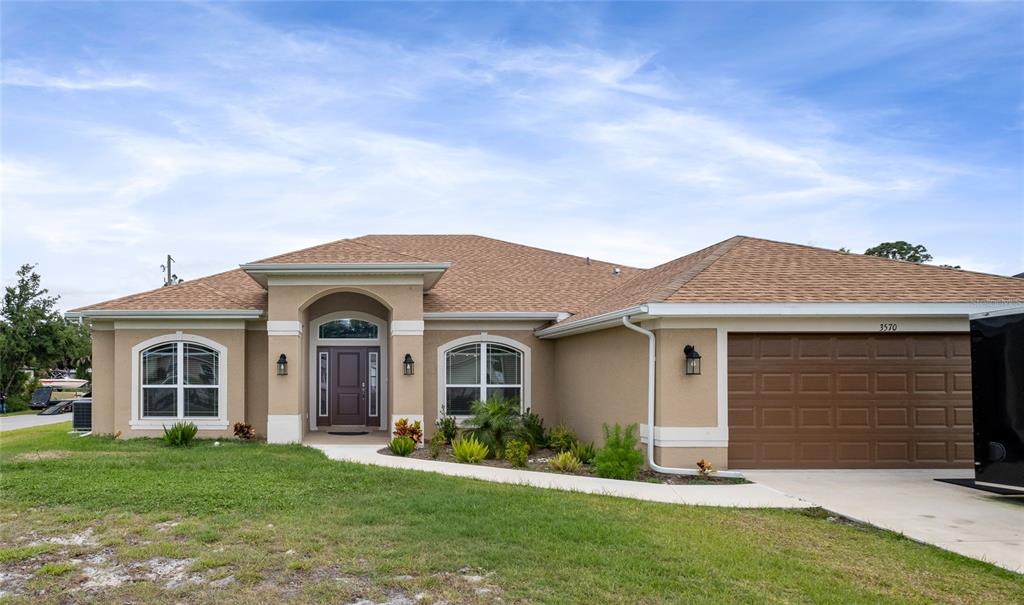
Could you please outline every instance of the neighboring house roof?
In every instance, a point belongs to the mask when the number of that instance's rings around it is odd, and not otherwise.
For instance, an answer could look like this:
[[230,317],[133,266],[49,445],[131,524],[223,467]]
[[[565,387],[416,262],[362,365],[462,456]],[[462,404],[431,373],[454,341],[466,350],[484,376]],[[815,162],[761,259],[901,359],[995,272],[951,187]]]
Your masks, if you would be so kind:
[[645,271],[624,282],[620,287],[596,299],[579,313],[565,320],[563,324],[647,303],[663,302],[742,303],[885,302],[889,303],[952,302],[1007,302],[1024,301],[1024,283],[1013,278],[938,267],[743,236],[736,237]]
[[[264,259],[257,264],[384,264],[451,263],[439,281],[424,296],[424,312],[466,312],[535,311],[575,313],[561,324],[654,302],[748,303],[867,302],[1024,302],[1024,280],[918,264],[742,236],[737,236],[647,270],[633,268],[474,235],[371,235],[324,244]],[[266,310],[268,292],[243,270],[238,269],[74,310],[196,310],[249,309]]]

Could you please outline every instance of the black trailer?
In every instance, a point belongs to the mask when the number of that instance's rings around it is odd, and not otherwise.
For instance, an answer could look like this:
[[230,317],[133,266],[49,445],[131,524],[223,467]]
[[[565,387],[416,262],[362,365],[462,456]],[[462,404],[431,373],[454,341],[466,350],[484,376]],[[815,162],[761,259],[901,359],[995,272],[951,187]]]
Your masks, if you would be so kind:
[[1024,492],[1024,307],[978,314],[971,317],[971,337],[975,480],[977,485]]

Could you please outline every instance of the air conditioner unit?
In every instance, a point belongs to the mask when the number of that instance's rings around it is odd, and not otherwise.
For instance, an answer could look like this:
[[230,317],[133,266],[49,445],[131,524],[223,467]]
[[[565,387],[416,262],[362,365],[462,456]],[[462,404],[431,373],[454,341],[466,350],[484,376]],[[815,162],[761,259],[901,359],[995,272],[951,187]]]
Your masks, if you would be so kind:
[[91,432],[92,428],[92,399],[77,399],[72,402],[72,427],[73,431],[82,433]]

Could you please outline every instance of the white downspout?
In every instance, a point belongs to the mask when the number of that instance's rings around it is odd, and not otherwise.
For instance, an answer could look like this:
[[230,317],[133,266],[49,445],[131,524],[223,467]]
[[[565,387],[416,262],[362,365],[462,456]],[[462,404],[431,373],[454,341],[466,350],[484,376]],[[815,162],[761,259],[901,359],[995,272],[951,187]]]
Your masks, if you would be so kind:
[[[647,398],[648,418],[647,453],[648,463],[651,469],[657,472],[665,474],[688,475],[700,475],[699,471],[694,469],[666,467],[656,464],[654,455],[655,445],[655,396],[656,362],[656,349],[655,334],[631,322],[629,316],[622,316],[622,323],[627,328],[647,336],[649,341]],[[731,471],[717,471],[713,475],[722,477],[743,478],[742,473]]]

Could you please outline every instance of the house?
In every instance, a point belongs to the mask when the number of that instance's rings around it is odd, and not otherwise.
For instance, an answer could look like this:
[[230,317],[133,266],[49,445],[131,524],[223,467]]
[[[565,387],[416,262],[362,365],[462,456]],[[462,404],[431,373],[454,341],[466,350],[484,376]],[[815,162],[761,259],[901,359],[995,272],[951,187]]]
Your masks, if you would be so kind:
[[[90,323],[93,336],[93,431],[134,437],[158,435],[161,427],[178,419],[194,421],[205,436],[230,435],[233,422],[249,422],[272,443],[302,442],[329,432],[388,429],[397,417],[423,421],[429,433],[438,415],[466,416],[473,400],[496,396],[513,398],[544,417],[548,425],[564,421],[583,439],[600,442],[602,423],[639,423],[644,440],[654,436],[656,460],[662,465],[689,466],[703,456],[719,468],[964,467],[972,462],[969,314],[1024,303],[1024,281],[740,236],[645,270],[472,235],[372,235],[333,242],[241,265],[239,269],[81,308],[70,313]],[[655,429],[648,427],[648,394],[654,397]]]

